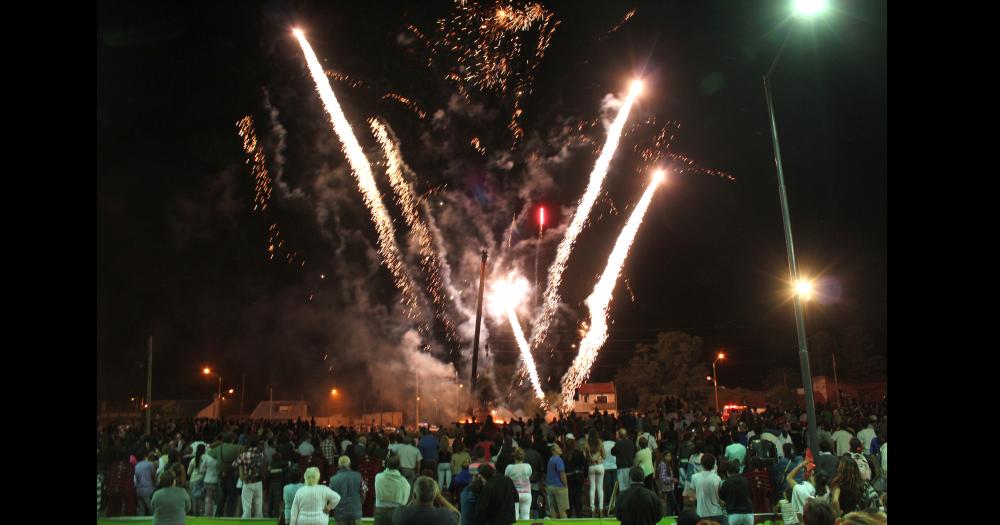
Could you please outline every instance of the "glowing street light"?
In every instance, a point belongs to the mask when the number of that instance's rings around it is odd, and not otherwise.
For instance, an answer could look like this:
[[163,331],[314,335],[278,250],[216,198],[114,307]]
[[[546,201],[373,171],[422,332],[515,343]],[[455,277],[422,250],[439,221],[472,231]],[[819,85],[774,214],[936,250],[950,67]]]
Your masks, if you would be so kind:
[[796,0],[794,6],[794,12],[796,16],[809,18],[821,14],[827,9],[827,2],[824,0]]
[[725,352],[718,352],[716,359],[712,362],[713,373],[713,377],[708,379],[712,381],[714,385],[715,394],[715,398],[716,412],[719,412],[718,384],[717,379],[717,374],[716,365],[718,361],[725,359]]
[[203,375],[209,376],[215,374],[218,378],[218,400],[216,404],[216,411],[215,418],[221,418],[221,411],[222,389],[221,387],[222,383],[222,378],[221,374],[213,373],[212,369],[208,367],[204,367],[202,370]]
[[794,283],[794,294],[807,302],[811,297],[815,288],[811,281],[804,279],[800,279]]
[[[791,282],[798,283],[800,278],[795,254],[785,182],[783,172],[770,79],[792,34],[794,27],[790,27],[771,65],[763,77],[764,88],[770,124],[778,182],[778,190],[782,216],[785,241]],[[799,353],[800,366],[803,382],[807,415],[807,446],[814,451],[818,449],[816,419],[813,389],[809,360],[802,293],[795,293],[793,298]],[[824,11],[826,0],[795,0],[794,9],[795,15],[800,19],[812,18]]]

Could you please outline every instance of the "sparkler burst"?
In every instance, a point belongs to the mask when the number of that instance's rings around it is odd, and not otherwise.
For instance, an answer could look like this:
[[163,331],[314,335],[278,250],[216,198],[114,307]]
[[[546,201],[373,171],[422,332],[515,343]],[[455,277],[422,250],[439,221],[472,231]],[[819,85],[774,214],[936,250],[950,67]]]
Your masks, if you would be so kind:
[[531,380],[532,386],[538,399],[544,400],[544,391],[541,386],[536,367],[531,351],[517,317],[516,308],[521,304],[528,293],[529,287],[528,280],[512,271],[508,276],[492,285],[489,293],[488,302],[490,314],[498,319],[505,316],[510,323],[518,345],[523,363]]
[[562,379],[562,410],[571,411],[575,403],[573,399],[574,393],[587,378],[599,351],[608,337],[608,310],[614,289],[629,251],[656,189],[665,180],[665,172],[655,171],[650,183],[629,218],[616,242],[605,269],[590,295],[585,302],[589,311],[591,323],[579,345],[578,353],[571,366]]
[[562,277],[577,238],[586,224],[593,206],[599,195],[611,161],[618,146],[624,126],[633,104],[642,90],[642,82],[637,80],[633,84],[609,131],[604,147],[594,166],[585,192],[557,249],[556,257],[549,269],[548,280],[543,299],[542,311],[537,318],[532,336],[532,348],[535,348],[544,341],[560,302],[559,288],[562,282]]
[[416,287],[403,262],[403,258],[395,239],[395,231],[372,173],[371,167],[338,102],[327,78],[314,52],[301,30],[295,29],[293,33],[299,42],[318,93],[342,146],[365,203],[370,213],[378,235],[379,252],[385,265],[392,274],[397,286],[403,294],[403,300],[407,307],[407,313],[410,318],[416,318],[419,304]]

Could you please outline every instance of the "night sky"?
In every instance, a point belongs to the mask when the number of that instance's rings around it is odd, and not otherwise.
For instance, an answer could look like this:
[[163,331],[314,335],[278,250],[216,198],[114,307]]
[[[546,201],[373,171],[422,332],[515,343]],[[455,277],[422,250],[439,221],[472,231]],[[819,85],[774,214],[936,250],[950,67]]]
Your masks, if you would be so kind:
[[[375,114],[388,120],[400,138],[405,158],[427,189],[440,184],[497,216],[518,192],[519,168],[499,175],[471,148],[445,162],[422,154],[419,137],[430,124],[377,95],[391,90],[410,97],[430,113],[447,106],[453,86],[436,77],[401,36],[410,23],[432,37],[436,20],[449,15],[450,2],[391,3],[385,2],[220,2],[205,7],[152,2],[99,5],[97,36],[98,221],[97,290],[98,399],[120,400],[145,391],[145,336],[155,336],[154,398],[208,398],[217,383],[198,375],[202,365],[220,369],[229,388],[246,372],[248,408],[275,388],[275,398],[312,398],[331,384],[355,381],[364,361],[380,359],[349,335],[355,305],[338,291],[336,276],[367,281],[371,300],[392,306],[395,292],[387,270],[366,271],[365,240],[374,244],[375,234],[329,124],[290,29],[302,26],[324,66],[365,81],[369,88],[332,85],[363,146],[374,146],[364,121]],[[730,174],[736,181],[693,171],[673,178],[657,194],[634,243],[611,305],[612,332],[592,372],[594,380],[610,380],[639,342],[653,342],[658,331],[681,330],[706,338],[706,363],[713,348],[725,348],[731,359],[719,370],[720,384],[756,389],[772,367],[798,368],[794,318],[786,290],[788,270],[762,79],[790,24],[798,24],[772,81],[800,272],[824,277],[840,290],[839,298],[809,305],[809,331],[839,332],[850,326],[863,326],[882,355],[886,347],[886,2],[831,1],[832,13],[814,22],[791,21],[784,1],[718,2],[545,2],[560,23],[535,74],[534,91],[525,98],[522,126],[542,144],[562,118],[596,119],[606,93],[623,94],[632,76],[642,75],[647,87],[629,122],[650,116],[682,123],[670,148],[705,167]],[[562,288],[563,300],[579,319],[586,319],[585,300],[646,178],[636,175],[632,144],[624,138],[588,227],[580,238]],[[254,184],[234,123],[252,114],[273,176],[276,141],[266,104],[278,110],[285,137],[283,180],[305,196],[284,199],[276,188],[270,216],[252,212]],[[580,148],[552,174],[553,184],[531,194],[534,200],[567,215],[581,195],[594,159],[593,148]],[[436,136],[482,136],[491,155],[509,146],[503,114],[494,121],[456,123]],[[347,243],[315,214],[323,180],[331,181],[341,227],[362,233]],[[307,262],[305,268],[267,260],[267,225],[279,223],[283,237]],[[496,325],[490,350],[513,357],[515,351],[508,327]],[[576,323],[564,320],[555,330],[570,344]],[[554,252],[557,236],[542,247],[543,272]],[[490,222],[487,227],[498,240],[511,219]],[[614,33],[604,35],[633,7],[637,14]],[[531,237],[532,227],[526,217],[516,239]],[[405,241],[403,221],[397,218],[397,239]],[[475,255],[482,245],[471,241],[464,251]],[[603,145],[600,126],[591,135]],[[384,169],[372,168],[382,185]]]

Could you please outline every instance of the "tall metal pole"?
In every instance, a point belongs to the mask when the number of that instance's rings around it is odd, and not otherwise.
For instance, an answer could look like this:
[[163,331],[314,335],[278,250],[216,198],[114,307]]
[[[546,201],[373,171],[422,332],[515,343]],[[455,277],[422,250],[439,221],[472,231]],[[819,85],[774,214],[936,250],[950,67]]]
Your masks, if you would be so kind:
[[[781,207],[785,239],[791,283],[797,282],[799,274],[796,260],[788,205],[775,117],[769,78],[778,62],[791,34],[791,29],[786,36],[773,63],[763,78],[765,94],[767,103],[778,179],[779,200]],[[800,365],[803,382],[808,422],[808,445],[814,451],[818,450],[816,419],[813,388],[808,353],[804,315],[802,300],[799,294],[794,294],[793,299],[797,333]]]
[[152,355],[153,349],[153,338],[151,334],[148,338],[148,353],[147,376],[146,399],[145,428],[145,434],[148,435],[151,433],[151,420],[152,400],[151,393],[152,371],[153,359]]
[[713,379],[715,394],[715,401],[716,413],[720,412],[719,411],[719,404],[718,389],[716,365],[717,361],[713,361]]
[[240,412],[240,417],[243,418],[245,413],[244,410],[245,393],[246,389],[245,384],[245,371],[242,375],[241,397]]
[[482,252],[482,258],[479,290],[476,322],[474,336],[474,347],[472,365],[471,385],[470,394],[472,397],[472,405],[474,409],[477,404],[476,391],[478,360],[478,356],[480,337],[480,329],[482,314],[487,256],[487,252],[484,248]]
[[268,419],[270,422],[271,416],[272,418],[273,398],[273,387],[269,387],[270,392],[268,410]]
[[835,354],[832,354],[832,358],[833,370],[835,382],[836,396],[838,409],[842,408],[841,407],[841,398],[839,386],[839,382],[837,372],[837,368],[836,363]]
[[216,417],[221,420],[222,419],[221,412],[221,402],[222,378],[221,374],[218,374],[218,391]]
[[419,381],[419,377],[416,369],[414,370],[415,384],[415,390],[416,394],[415,399],[415,408],[416,422],[415,427],[419,432],[420,418],[419,410],[420,408]]

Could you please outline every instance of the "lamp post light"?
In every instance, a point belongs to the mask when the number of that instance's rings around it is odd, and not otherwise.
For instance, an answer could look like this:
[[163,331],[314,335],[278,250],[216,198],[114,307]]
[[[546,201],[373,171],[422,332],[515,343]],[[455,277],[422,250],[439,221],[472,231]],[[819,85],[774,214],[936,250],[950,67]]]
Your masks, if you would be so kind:
[[[794,247],[792,232],[775,117],[773,99],[771,91],[771,76],[780,59],[794,28],[790,28],[778,51],[777,55],[763,78],[765,94],[769,117],[778,181],[778,187],[783,223],[786,248],[789,266],[790,282],[795,284],[800,282]],[[816,418],[811,374],[809,363],[802,293],[796,293],[793,297],[799,352],[800,365],[803,381],[808,422],[808,446],[817,451],[817,441]],[[801,19],[813,17],[821,13],[827,4],[824,0],[797,0],[795,4],[795,16]]]
[[221,419],[221,411],[222,389],[222,378],[221,374],[213,373],[209,367],[205,367],[202,371],[203,375],[209,376],[215,374],[218,378],[218,386],[216,408],[216,413],[215,415],[217,419]]
[[720,412],[719,411],[719,406],[718,389],[717,374],[716,365],[718,361],[725,359],[725,354],[722,352],[718,352],[716,359],[712,362],[713,374],[713,381],[715,393],[715,399],[716,413]]

